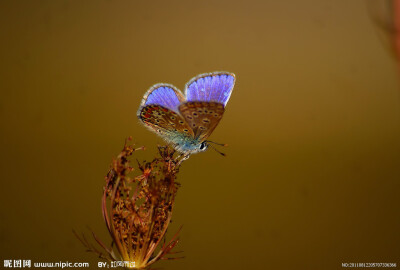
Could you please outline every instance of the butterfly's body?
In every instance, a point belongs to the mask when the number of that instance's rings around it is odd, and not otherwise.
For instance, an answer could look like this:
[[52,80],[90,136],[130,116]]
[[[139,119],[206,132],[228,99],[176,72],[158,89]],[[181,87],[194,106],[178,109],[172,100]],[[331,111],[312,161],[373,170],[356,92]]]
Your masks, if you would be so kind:
[[223,72],[213,72],[215,73],[202,74],[194,78],[187,83],[185,89],[185,96],[174,86],[166,84],[156,84],[148,90],[143,99],[138,111],[138,118],[152,131],[159,135],[168,142],[172,144],[175,149],[187,156],[196,153],[206,150],[208,145],[206,140],[222,118],[226,104],[231,94],[234,84],[235,79],[234,74]]
[[207,149],[207,148],[206,144],[202,145],[202,142],[197,138],[193,138],[189,136],[183,136],[179,133],[174,133],[176,134],[169,134],[166,139],[169,143],[171,143],[176,150],[182,153],[187,153],[192,154],[197,153],[203,151]]

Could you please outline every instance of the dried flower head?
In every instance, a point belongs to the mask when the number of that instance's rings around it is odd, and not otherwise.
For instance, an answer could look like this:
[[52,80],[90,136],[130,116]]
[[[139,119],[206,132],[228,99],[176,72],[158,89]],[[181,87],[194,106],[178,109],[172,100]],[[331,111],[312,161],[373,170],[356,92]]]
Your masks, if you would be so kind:
[[[158,147],[160,156],[149,162],[138,163],[140,175],[132,176],[135,170],[131,165],[129,158],[136,151],[144,148],[136,148],[125,143],[123,150],[113,162],[110,170],[105,178],[106,182],[102,200],[102,212],[108,230],[112,238],[112,245],[108,248],[93,234],[95,240],[104,249],[105,253],[99,250],[87,241],[84,236],[80,237],[75,234],[87,248],[87,249],[110,261],[123,261],[126,268],[135,269],[144,269],[160,259],[175,259],[165,256],[172,254],[171,250],[178,242],[178,232],[169,243],[165,244],[165,235],[171,220],[174,201],[179,184],[175,181],[180,163],[179,159],[173,157],[175,151],[169,147]],[[114,252],[114,245],[118,253]]]

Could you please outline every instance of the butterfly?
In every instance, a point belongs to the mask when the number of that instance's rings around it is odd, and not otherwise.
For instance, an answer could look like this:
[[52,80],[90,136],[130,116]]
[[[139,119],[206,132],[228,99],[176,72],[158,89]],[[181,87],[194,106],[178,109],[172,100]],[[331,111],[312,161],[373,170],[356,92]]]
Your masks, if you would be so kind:
[[186,156],[207,150],[209,143],[207,139],[218,124],[224,113],[226,105],[231,95],[235,82],[235,74],[227,72],[215,72],[209,73],[201,74],[191,79],[185,86],[184,94],[173,85],[161,83],[152,86],[144,95],[137,113],[138,117],[146,127],[160,136],[169,143],[179,152]]

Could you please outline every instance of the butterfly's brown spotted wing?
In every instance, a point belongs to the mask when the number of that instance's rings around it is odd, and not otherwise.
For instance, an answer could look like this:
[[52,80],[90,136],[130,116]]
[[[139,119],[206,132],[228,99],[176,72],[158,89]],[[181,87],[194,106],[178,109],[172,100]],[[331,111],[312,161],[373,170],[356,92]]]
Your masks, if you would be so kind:
[[194,101],[190,102],[185,102],[179,106],[179,110],[182,116],[185,120],[190,128],[193,130],[194,138],[198,138],[199,141],[204,141],[212,132],[216,127],[221,119],[224,113],[224,105],[220,103],[216,102],[207,102]]
[[173,111],[162,106],[153,104],[143,107],[139,115],[140,120],[151,130],[157,133],[162,134],[170,134],[172,137],[174,133],[181,134],[185,134],[188,136],[193,137],[194,135],[192,130],[183,118],[177,113]]

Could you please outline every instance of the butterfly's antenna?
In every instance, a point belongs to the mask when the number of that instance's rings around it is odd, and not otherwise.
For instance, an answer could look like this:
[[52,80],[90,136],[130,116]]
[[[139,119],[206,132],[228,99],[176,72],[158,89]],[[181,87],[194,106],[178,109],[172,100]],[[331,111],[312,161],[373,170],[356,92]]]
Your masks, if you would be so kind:
[[[208,146],[209,146],[213,149],[218,153],[225,157],[226,155],[226,154],[218,150],[214,147],[212,145],[208,144]],[[223,144],[218,144],[221,145]],[[223,146],[225,146],[224,144]]]
[[218,143],[211,141],[207,140],[206,142],[215,144],[216,145],[224,146],[224,147],[228,146],[228,144],[224,144]]

